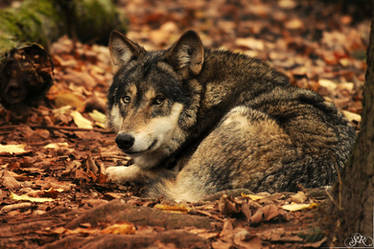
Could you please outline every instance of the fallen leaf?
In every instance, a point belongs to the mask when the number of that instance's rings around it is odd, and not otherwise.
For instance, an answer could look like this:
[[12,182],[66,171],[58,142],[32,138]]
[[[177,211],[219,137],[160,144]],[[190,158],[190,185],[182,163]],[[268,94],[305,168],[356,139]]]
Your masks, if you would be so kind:
[[57,234],[62,234],[66,232],[68,230],[66,228],[62,227],[57,227],[51,230],[50,231]]
[[361,121],[361,116],[358,114],[344,110],[342,110],[342,112],[347,119],[351,122],[356,121],[358,123],[362,122]]
[[168,211],[175,213],[188,213],[191,209],[182,204],[180,204],[173,206],[161,204],[157,204],[153,207],[155,208],[163,210]]
[[0,183],[7,189],[12,190],[16,190],[22,187],[22,184],[15,179],[9,172],[8,170],[4,170],[1,175],[0,179]]
[[329,91],[332,92],[337,88],[337,84],[334,82],[330,80],[326,79],[320,79],[318,82],[320,86],[324,87],[325,88]]
[[10,197],[14,200],[18,200],[34,202],[45,202],[54,201],[54,199],[50,198],[41,198],[31,197],[25,194],[21,195],[17,195],[17,194],[11,192]]
[[284,210],[291,211],[297,211],[305,209],[309,209],[317,207],[319,205],[316,203],[304,204],[292,203],[291,204],[287,204],[280,207],[284,209]]
[[303,23],[300,19],[296,18],[290,20],[285,23],[285,27],[288,29],[294,30],[303,28],[304,24]]
[[0,209],[0,214],[3,214],[13,210],[20,209],[30,208],[34,205],[32,203],[28,202],[21,202],[23,203],[19,203],[8,205],[5,206]]
[[24,144],[16,144],[4,145],[0,144],[0,154],[7,154],[18,155],[23,154],[28,152],[24,149],[26,145]]
[[134,225],[130,223],[122,223],[120,224],[114,224],[107,227],[102,230],[101,233],[108,234],[135,234],[135,232],[136,230]]
[[78,110],[80,111],[84,109],[85,105],[84,103],[84,99],[82,97],[72,93],[62,93],[54,96],[50,96],[49,98],[54,100],[55,104],[57,107],[70,106],[74,107]]
[[91,121],[83,117],[81,113],[77,111],[73,111],[72,110],[71,115],[73,118],[74,122],[77,126],[79,128],[84,128],[91,129],[93,128],[92,125]]
[[60,193],[64,192],[64,189],[58,188],[57,189],[50,187],[52,188],[50,188],[46,190],[39,190],[28,192],[27,196],[28,195],[30,197],[37,197],[35,198],[42,197],[57,198],[57,197]]
[[205,229],[193,228],[191,229],[189,229],[188,232],[198,235],[198,236],[203,238],[206,239],[210,239],[215,238],[220,234],[217,232],[210,232]]
[[275,204],[269,204],[271,205],[267,205],[258,209],[250,219],[250,223],[253,225],[255,225],[263,221],[269,221],[280,215],[281,215],[280,211],[277,206],[273,205]]
[[242,228],[239,228],[234,230],[234,238],[233,240],[235,245],[239,246],[239,248],[243,248],[260,249],[264,249],[269,247],[265,246],[264,247],[262,240],[255,235],[254,234],[250,234],[246,229]]
[[213,249],[229,249],[233,248],[233,243],[229,243],[221,240],[217,240],[217,241],[212,242],[212,245]]
[[265,198],[267,196],[263,196],[254,194],[249,194],[241,193],[241,196],[245,198],[250,198],[250,199],[255,201],[261,199]]
[[294,202],[299,203],[304,203],[307,199],[307,198],[304,192],[300,191],[297,192],[297,193],[291,196],[290,195],[290,199]]
[[239,204],[235,202],[233,198],[232,197],[225,194],[223,195],[222,195],[218,203],[218,208],[220,212],[221,213],[225,215],[231,216],[237,214],[241,212],[241,208]]
[[281,0],[278,2],[278,6],[281,8],[286,9],[292,9],[296,7],[297,5],[295,1],[293,0]]
[[219,235],[219,236],[221,240],[226,242],[231,243],[233,242],[234,230],[233,225],[231,220],[227,219],[224,222],[222,229]]
[[95,125],[96,125],[102,128],[106,128],[106,115],[100,112],[95,109],[91,112],[87,114],[95,121]]
[[246,38],[238,38],[235,40],[235,44],[240,47],[244,47],[255,50],[263,50],[265,46],[262,40],[258,40],[254,38],[250,37]]
[[45,149],[57,149],[68,148],[69,146],[70,145],[66,142],[62,142],[60,143],[51,143],[44,146]]
[[275,229],[271,229],[255,234],[263,240],[275,242],[294,242],[292,243],[299,242],[304,242],[304,239],[296,235],[292,232],[288,232],[283,228],[273,228]]
[[67,229],[66,230],[64,233],[69,234],[96,234],[100,232],[100,230],[99,229],[91,228],[85,228],[79,227],[73,230]]

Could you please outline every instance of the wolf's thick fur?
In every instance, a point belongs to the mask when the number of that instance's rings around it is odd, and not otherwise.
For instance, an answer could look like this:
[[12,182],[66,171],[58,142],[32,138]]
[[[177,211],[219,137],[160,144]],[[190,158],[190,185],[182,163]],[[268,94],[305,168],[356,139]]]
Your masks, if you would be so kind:
[[315,187],[329,184],[336,178],[336,169],[343,167],[348,158],[355,135],[353,130],[332,104],[326,103],[322,97],[311,91],[291,86],[286,77],[259,60],[227,51],[218,51],[204,48],[198,35],[192,31],[188,31],[167,50],[148,52],[141,47],[118,32],[113,32],[110,38],[110,50],[113,62],[119,66],[108,94],[108,111],[109,123],[118,134],[116,140],[119,147],[133,159],[134,165],[127,167],[108,167],[107,174],[112,180],[120,182],[138,180],[148,185],[148,195],[154,197],[160,196],[178,200],[197,201],[210,194],[226,189],[245,188],[255,191],[295,191],[298,183],[306,187]]

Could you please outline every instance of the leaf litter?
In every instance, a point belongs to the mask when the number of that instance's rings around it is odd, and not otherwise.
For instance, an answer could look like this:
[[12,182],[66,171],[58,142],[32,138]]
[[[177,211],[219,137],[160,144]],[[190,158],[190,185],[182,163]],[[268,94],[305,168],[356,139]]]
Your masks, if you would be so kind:
[[[106,47],[75,42],[67,37],[62,37],[51,46],[50,52],[55,65],[54,82],[45,99],[38,107],[32,107],[23,119],[12,117],[7,110],[0,108],[0,220],[1,248],[64,248],[65,242],[69,242],[72,248],[78,248],[86,243],[96,249],[104,240],[113,244],[126,242],[130,249],[142,241],[142,247],[153,246],[160,248],[315,248],[327,245],[326,232],[320,226],[319,219],[323,218],[323,206],[327,201],[323,189],[302,189],[297,193],[240,193],[236,195],[222,195],[216,199],[194,203],[177,203],[141,198],[142,188],[134,183],[119,186],[108,182],[103,172],[106,166],[131,165],[131,160],[118,150],[114,142],[115,135],[106,128],[105,110],[106,95],[114,70]],[[326,99],[333,102],[358,129],[360,124],[362,107],[362,88],[366,71],[365,54],[369,39],[369,20],[366,15],[356,19],[360,6],[351,5],[348,12],[344,12],[338,4],[316,1],[311,5],[306,1],[285,0],[279,1],[202,1],[166,0],[155,5],[151,0],[125,1],[120,0],[116,3],[124,11],[130,22],[128,37],[144,45],[145,49],[160,49],[172,43],[184,29],[193,29],[199,32],[205,45],[214,48],[224,48],[263,59],[289,77],[292,84],[319,92]],[[72,227],[72,221],[79,218],[89,220]],[[124,207],[118,200],[122,200],[128,206]]]

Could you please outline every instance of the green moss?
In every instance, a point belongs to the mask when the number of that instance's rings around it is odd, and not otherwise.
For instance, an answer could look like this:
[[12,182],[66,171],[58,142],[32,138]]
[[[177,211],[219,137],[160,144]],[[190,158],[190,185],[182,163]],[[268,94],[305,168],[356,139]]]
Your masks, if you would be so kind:
[[103,0],[84,0],[76,2],[74,17],[76,25],[75,31],[78,38],[84,42],[93,42],[102,43],[106,44],[110,33],[113,29],[117,29],[123,32],[127,29],[125,23],[123,16],[119,13],[114,5],[111,1]]
[[77,38],[84,42],[98,42],[106,44],[110,33],[113,29],[117,29],[123,32],[126,30],[124,19],[118,12],[111,0],[71,0],[67,1],[57,0],[24,0],[19,8],[9,8],[0,10],[0,60],[4,57],[6,52],[21,45],[25,42],[34,42],[46,47],[52,42],[64,34],[75,34]]

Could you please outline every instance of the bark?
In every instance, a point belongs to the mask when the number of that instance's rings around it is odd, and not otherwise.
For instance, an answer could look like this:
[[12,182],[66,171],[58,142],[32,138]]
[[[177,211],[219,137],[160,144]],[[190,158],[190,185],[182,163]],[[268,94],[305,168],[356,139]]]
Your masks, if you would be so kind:
[[342,184],[336,196],[337,204],[340,208],[340,219],[341,223],[338,229],[336,246],[364,247],[372,244],[373,231],[374,185],[374,14],[373,12],[371,26],[370,41],[367,53],[367,69],[364,90],[363,110],[361,128],[352,154],[352,158],[342,173]]
[[29,105],[42,96],[52,83],[52,75],[53,67],[48,52],[48,45],[64,34],[69,35],[84,42],[91,42],[106,43],[111,30],[116,29],[125,31],[124,20],[110,0],[24,0],[20,7],[0,10],[0,101],[7,109],[23,109],[24,105]]

